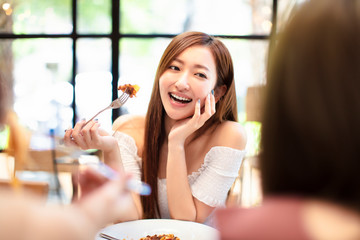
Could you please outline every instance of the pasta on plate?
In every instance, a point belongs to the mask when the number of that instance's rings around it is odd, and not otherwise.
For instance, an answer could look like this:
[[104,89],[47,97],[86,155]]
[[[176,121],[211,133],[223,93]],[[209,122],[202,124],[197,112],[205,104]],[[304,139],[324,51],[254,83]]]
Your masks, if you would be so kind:
[[149,235],[143,238],[140,238],[140,240],[179,240],[181,239],[175,236],[173,235],[175,234],[164,234],[160,235],[154,234],[156,235],[150,236]]

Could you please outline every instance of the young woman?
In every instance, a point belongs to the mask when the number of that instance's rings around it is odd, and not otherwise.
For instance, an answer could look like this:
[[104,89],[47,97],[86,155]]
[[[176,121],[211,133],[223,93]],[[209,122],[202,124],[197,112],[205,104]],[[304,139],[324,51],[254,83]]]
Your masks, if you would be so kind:
[[[82,128],[85,121],[79,122],[74,129],[67,131],[65,135],[65,141],[74,143],[83,149],[94,148],[103,150],[105,161],[115,168],[122,168],[151,185],[152,189],[152,194],[141,199],[141,204],[139,196],[134,196],[134,201],[139,214],[130,218],[168,218],[204,222],[216,207],[224,206],[228,192],[236,177],[245,153],[246,138],[244,130],[237,120],[237,110],[232,60],[228,50],[221,41],[201,32],[186,32],[175,37],[164,52],[159,64],[146,117],[138,116],[122,116],[114,122],[113,128],[115,132],[113,136],[105,136],[98,130],[99,124],[94,122]],[[143,210],[140,215],[141,205]],[[70,140],[71,135],[74,140]]]

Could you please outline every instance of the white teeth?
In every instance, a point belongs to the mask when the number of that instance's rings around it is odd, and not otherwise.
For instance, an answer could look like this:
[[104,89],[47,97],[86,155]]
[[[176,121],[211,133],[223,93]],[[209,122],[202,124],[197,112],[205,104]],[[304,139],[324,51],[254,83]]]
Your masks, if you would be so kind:
[[183,101],[191,101],[191,99],[182,97],[172,94],[171,95],[172,97],[178,100]]

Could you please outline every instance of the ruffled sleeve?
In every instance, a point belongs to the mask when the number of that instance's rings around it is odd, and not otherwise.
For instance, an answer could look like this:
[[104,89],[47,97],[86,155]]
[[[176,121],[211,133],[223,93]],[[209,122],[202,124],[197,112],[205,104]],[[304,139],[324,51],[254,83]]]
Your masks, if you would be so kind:
[[210,149],[210,151],[206,154],[203,165],[201,167],[198,171],[189,176],[189,181],[193,196],[199,200],[210,206],[215,207],[224,206],[226,201],[227,195],[238,174],[241,164],[246,152],[245,151],[221,146],[217,146]]
[[112,135],[117,139],[117,140],[120,151],[121,159],[125,172],[132,174],[135,179],[140,181],[141,179],[141,159],[137,154],[137,147],[134,139],[130,136],[124,133],[117,131]]

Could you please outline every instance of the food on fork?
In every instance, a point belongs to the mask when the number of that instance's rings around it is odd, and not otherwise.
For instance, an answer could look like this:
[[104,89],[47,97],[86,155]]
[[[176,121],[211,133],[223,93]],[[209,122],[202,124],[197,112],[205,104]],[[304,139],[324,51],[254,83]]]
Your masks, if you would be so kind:
[[120,91],[125,92],[129,94],[131,99],[134,96],[136,96],[136,94],[139,90],[141,88],[137,85],[125,84],[126,85],[122,85],[118,87],[118,90],[122,90]]
[[180,238],[174,236],[174,234],[166,234],[158,235],[156,234],[152,236],[148,235],[146,237],[142,238],[139,239],[141,240],[180,240]]

